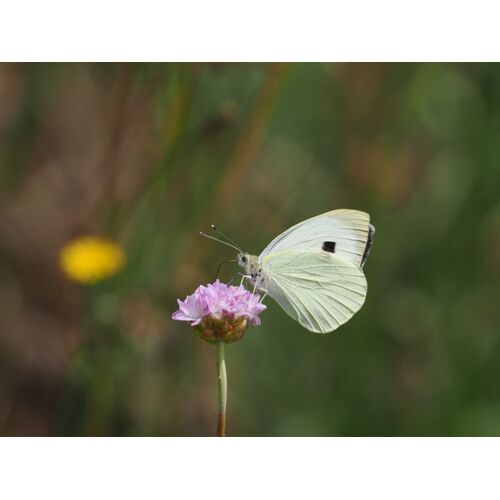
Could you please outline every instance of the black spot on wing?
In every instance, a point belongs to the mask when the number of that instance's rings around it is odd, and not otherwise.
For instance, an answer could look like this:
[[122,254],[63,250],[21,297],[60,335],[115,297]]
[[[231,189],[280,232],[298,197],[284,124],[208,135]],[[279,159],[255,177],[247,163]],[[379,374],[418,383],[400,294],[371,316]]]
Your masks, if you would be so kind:
[[325,252],[335,253],[335,251],[336,243],[334,242],[326,241],[328,242],[324,242],[322,246],[322,250],[327,251]]

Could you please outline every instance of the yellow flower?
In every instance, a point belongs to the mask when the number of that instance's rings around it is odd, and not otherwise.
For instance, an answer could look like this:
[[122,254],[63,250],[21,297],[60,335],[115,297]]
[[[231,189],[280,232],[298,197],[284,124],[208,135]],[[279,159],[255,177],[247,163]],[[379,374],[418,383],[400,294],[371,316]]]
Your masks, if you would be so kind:
[[68,243],[61,249],[59,257],[59,263],[60,267],[67,276],[75,281],[86,284],[91,284],[114,275],[124,267],[126,258],[124,253],[121,247],[112,241],[101,237],[85,236],[73,240]]

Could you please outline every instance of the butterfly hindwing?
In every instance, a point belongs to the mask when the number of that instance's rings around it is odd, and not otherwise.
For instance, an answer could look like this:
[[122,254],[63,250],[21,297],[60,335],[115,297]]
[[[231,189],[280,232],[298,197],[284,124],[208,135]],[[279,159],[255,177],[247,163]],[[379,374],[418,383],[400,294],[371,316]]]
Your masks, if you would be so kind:
[[332,252],[321,250],[300,250],[292,248],[267,255],[262,260],[263,280],[261,285],[286,312],[308,330],[320,333],[326,333],[334,330],[349,320],[363,305],[367,290],[366,278],[359,266],[345,258]]

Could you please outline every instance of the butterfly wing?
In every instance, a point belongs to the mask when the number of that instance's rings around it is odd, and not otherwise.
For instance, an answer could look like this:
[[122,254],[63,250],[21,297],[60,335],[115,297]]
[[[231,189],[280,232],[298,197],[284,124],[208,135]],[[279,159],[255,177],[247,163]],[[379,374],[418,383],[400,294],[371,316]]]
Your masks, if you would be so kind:
[[359,267],[363,265],[373,238],[374,228],[370,224],[370,218],[368,214],[361,211],[345,209],[331,211],[314,217],[295,225],[274,239],[264,250],[260,256],[261,260],[284,249],[289,250],[295,249],[306,250],[320,250],[325,249],[330,252],[342,257],[355,264]]
[[365,277],[359,266],[340,256],[321,250],[298,250],[293,248],[280,251],[266,256],[262,261],[262,285],[286,312],[308,330],[319,333],[327,333],[333,331],[346,322],[360,309],[364,302],[367,291],[367,285]]

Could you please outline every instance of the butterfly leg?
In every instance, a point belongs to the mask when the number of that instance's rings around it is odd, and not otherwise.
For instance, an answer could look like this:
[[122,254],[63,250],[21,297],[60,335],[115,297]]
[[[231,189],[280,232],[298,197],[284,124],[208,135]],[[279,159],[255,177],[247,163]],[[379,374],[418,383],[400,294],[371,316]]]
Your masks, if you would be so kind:
[[260,287],[259,288],[259,292],[264,292],[264,296],[263,294],[260,300],[261,304],[262,303],[264,299],[265,299],[269,292],[267,292],[269,291],[264,289]]
[[240,272],[236,272],[238,273],[235,273],[227,284],[230,285],[231,285],[237,276],[242,276],[242,279],[240,283],[240,287],[243,283],[243,279],[247,276]]
[[244,283],[245,279],[252,280],[253,280],[254,284],[253,291],[251,292],[255,294],[257,287],[258,283],[254,276],[240,273],[236,273],[234,277],[233,275],[233,280],[236,275],[241,275],[242,277],[240,282],[240,286],[244,285]]
[[244,282],[245,279],[251,279],[251,277],[252,276],[239,273],[240,274],[241,274],[242,278],[240,284],[240,286],[242,286]]

